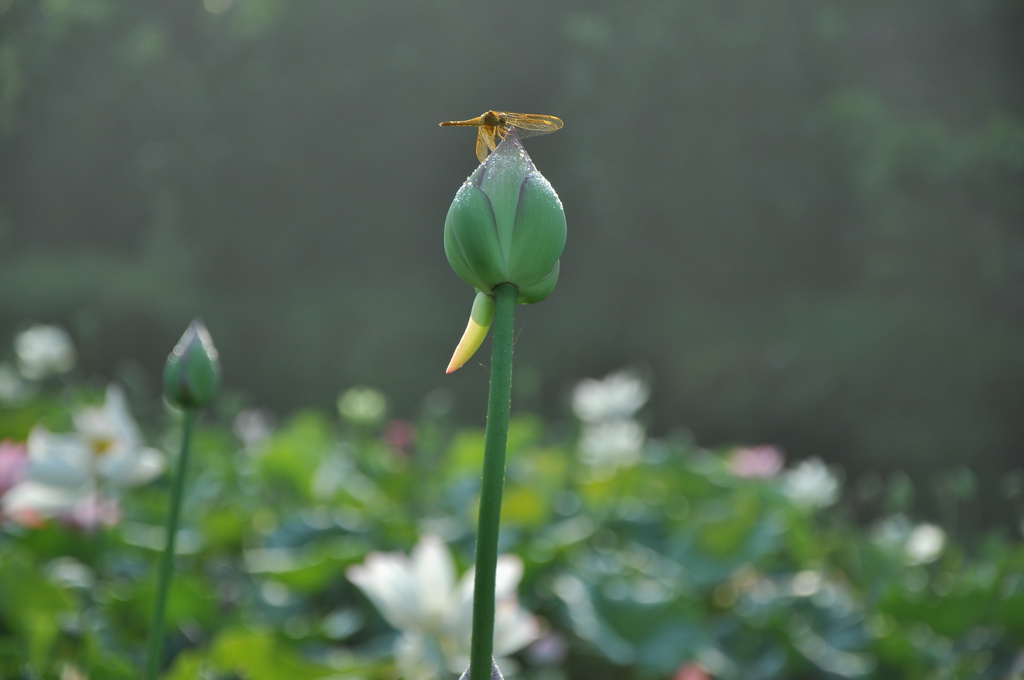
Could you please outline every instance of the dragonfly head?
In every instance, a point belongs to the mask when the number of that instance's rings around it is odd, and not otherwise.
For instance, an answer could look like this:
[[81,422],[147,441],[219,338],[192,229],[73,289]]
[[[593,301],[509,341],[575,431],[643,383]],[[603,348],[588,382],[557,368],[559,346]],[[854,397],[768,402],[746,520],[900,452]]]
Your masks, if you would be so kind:
[[507,121],[506,117],[500,112],[489,110],[482,115],[482,117],[484,124],[489,127],[497,127],[506,125]]

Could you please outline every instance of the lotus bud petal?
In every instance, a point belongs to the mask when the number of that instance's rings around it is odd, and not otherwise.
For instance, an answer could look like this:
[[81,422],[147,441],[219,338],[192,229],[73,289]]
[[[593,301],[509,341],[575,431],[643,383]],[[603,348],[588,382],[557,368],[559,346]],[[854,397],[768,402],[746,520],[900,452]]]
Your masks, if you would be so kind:
[[450,374],[462,366],[472,357],[482,344],[489,330],[494,314],[494,299],[489,295],[479,290],[473,304],[469,321],[462,337],[445,372]]

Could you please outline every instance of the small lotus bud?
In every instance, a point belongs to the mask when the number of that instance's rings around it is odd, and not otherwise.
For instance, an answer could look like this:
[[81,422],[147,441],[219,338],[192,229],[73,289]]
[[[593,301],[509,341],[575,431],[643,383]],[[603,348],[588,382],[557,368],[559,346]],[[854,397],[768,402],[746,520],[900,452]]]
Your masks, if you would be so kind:
[[537,170],[513,128],[495,150],[470,176],[458,191],[446,217],[444,233],[445,252],[454,271],[465,281],[479,290],[489,294],[499,285],[510,283],[518,288],[517,302],[524,304],[539,302],[551,293],[558,279],[559,259],[566,243],[566,222],[562,204],[551,185]]
[[192,322],[167,359],[164,372],[164,388],[166,397],[173,405],[185,408],[202,408],[209,404],[217,393],[220,382],[220,369],[218,353],[205,326],[199,319]]

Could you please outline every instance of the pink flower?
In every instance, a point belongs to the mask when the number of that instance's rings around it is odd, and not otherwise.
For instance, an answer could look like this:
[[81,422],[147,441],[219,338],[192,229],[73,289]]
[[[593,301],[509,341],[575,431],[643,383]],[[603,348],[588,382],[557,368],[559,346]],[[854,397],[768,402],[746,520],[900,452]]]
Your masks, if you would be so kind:
[[769,478],[775,476],[782,468],[784,464],[784,456],[777,447],[769,445],[758,445],[760,446],[736,448],[731,452],[728,463],[730,471],[737,477],[746,478]]
[[121,518],[118,500],[104,497],[97,493],[93,493],[77,502],[69,511],[58,518],[72,528],[91,533],[100,527],[110,528],[116,526]]
[[403,453],[409,453],[414,446],[416,434],[416,429],[413,423],[405,420],[395,419],[387,423],[382,434],[382,437],[385,443]]
[[672,680],[712,680],[712,677],[699,663],[691,662],[679,668],[673,676]]
[[0,445],[0,496],[25,478],[25,471],[28,461],[28,456],[26,448],[23,444],[8,440],[1,440]]

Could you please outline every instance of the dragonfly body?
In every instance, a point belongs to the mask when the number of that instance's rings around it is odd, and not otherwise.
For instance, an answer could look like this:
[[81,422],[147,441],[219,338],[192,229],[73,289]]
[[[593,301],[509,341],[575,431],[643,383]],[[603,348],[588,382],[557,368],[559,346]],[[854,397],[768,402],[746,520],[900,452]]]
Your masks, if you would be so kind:
[[477,127],[476,154],[479,161],[483,162],[489,154],[513,127],[524,137],[550,133],[560,129],[564,123],[557,117],[539,114],[523,114],[490,110],[477,117],[466,120],[441,122],[439,126],[470,126]]

